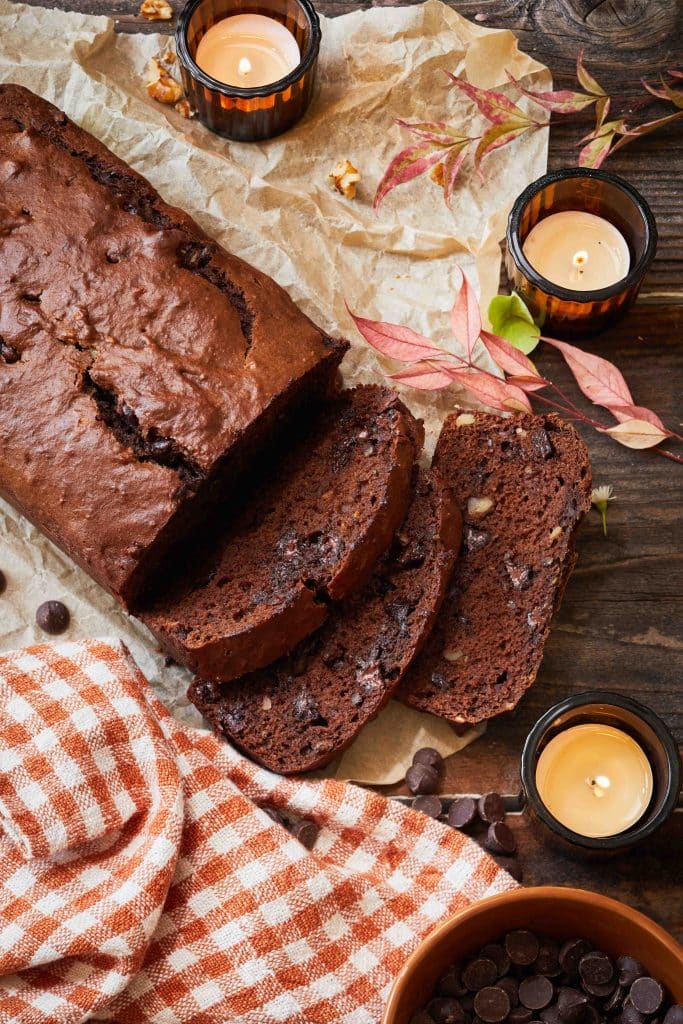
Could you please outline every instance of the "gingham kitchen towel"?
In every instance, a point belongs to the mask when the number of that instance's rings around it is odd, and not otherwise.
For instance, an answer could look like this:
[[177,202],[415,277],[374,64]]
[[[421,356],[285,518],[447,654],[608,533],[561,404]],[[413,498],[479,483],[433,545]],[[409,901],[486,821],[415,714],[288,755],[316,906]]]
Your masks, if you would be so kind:
[[[0,657],[0,1021],[39,1024],[93,1020],[130,1024],[376,1024],[392,979],[420,938],[449,912],[516,884],[470,840],[424,816],[348,784],[284,779],[258,768],[208,733],[178,724],[157,701],[125,649],[103,641],[38,646]],[[270,805],[317,822],[322,831],[311,853],[258,806]]]

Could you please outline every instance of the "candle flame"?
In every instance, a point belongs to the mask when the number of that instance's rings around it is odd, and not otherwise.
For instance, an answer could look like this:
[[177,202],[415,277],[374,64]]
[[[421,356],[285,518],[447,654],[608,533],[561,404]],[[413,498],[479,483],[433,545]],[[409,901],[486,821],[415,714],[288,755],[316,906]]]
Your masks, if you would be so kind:
[[245,76],[249,74],[253,70],[251,63],[247,57],[244,57],[240,59],[238,66],[238,70],[239,74]]
[[586,780],[596,798],[601,799],[606,795],[607,791],[611,786],[611,780],[606,776],[602,775],[598,775],[593,778],[590,778]]
[[589,259],[588,252],[584,250],[579,250],[574,254],[572,262],[574,267],[580,270],[584,268]]

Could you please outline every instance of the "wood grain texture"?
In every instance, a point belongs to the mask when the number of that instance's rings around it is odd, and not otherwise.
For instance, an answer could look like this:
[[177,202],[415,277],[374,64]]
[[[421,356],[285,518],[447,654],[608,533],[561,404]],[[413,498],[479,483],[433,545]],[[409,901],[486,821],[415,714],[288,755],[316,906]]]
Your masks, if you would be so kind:
[[[683,468],[653,453],[632,452],[589,430],[583,432],[591,452],[595,484],[612,483],[617,498],[609,507],[609,537],[603,538],[598,514],[591,511],[579,535],[580,558],[549,641],[539,679],[515,713],[491,723],[485,737],[449,761],[443,787],[444,792],[519,791],[518,758],[530,726],[542,711],[568,694],[595,686],[626,693],[653,706],[683,742],[682,682],[683,652],[683,534],[681,527]],[[677,0],[459,0],[452,4],[459,12],[485,26],[511,29],[518,35],[521,47],[549,66],[559,87],[572,85],[577,51],[583,46],[586,63],[608,91],[628,107],[642,99],[641,75],[653,80],[668,67],[683,67],[683,5]],[[683,366],[683,128],[679,125],[625,147],[606,166],[628,178],[649,200],[658,223],[660,240],[657,258],[645,282],[639,304],[624,322],[591,343],[592,349],[619,363],[637,402],[656,409],[664,420],[680,431]],[[526,884],[555,883],[597,889],[637,906],[683,938],[683,888],[680,883],[683,854],[683,814],[679,814],[655,839],[632,853],[607,862],[580,862],[558,855],[531,827],[525,815],[513,817]],[[114,16],[120,31],[171,31],[173,26],[147,23],[136,15],[138,4],[132,0],[57,0],[56,7]],[[551,129],[550,168],[574,164],[583,124],[564,122]],[[539,357],[540,368],[561,386],[577,394],[557,352],[547,352]],[[336,15],[372,5],[351,0],[317,0],[321,13]],[[648,119],[663,110],[657,104],[637,112],[638,119]]]

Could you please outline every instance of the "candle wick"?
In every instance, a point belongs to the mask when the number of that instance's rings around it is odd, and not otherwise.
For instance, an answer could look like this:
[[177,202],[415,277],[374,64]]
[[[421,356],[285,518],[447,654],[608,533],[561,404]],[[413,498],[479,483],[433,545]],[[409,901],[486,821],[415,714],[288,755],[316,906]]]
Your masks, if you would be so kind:
[[248,58],[244,57],[240,59],[238,66],[238,70],[239,74],[245,76],[252,71],[252,65]]

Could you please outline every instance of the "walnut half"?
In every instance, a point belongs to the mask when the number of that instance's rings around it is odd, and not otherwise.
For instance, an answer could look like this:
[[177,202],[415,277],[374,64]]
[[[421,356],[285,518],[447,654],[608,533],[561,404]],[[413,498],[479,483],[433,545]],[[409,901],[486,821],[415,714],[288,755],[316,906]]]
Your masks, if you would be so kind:
[[173,17],[173,9],[167,0],[143,0],[139,10],[139,14],[149,20],[171,20]]
[[157,58],[152,58],[148,65],[148,79],[146,88],[150,97],[159,102],[166,104],[175,104],[181,99],[183,92],[181,86],[163,67]]
[[337,163],[328,176],[329,183],[341,194],[350,199],[354,199],[356,194],[356,185],[361,179],[361,175],[348,159],[344,159],[337,162]]

